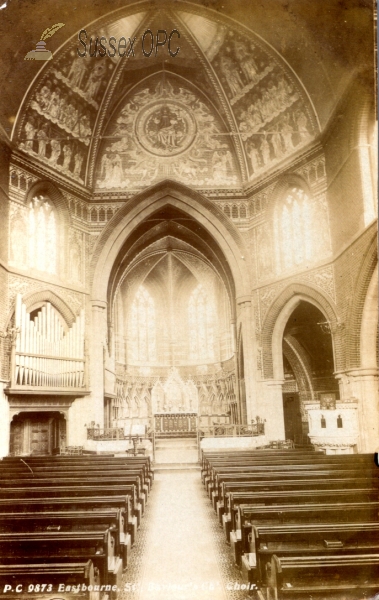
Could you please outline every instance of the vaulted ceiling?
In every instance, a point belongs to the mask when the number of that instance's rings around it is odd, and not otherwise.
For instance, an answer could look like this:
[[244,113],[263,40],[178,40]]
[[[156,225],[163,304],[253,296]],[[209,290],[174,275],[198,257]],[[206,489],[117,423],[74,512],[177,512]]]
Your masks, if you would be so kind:
[[[371,4],[356,0],[341,2],[318,0],[268,0],[252,3],[239,1],[209,2],[207,10],[198,2],[75,2],[55,1],[53,11],[41,0],[17,2],[9,0],[1,15],[2,46],[6,48],[1,57],[4,86],[0,104],[0,120],[13,145],[36,162],[52,168],[64,177],[92,190],[138,190],[167,177],[203,189],[215,187],[241,189],[292,157],[315,139],[323,129],[354,72],[372,68]],[[89,40],[102,36],[109,42],[109,38],[136,38],[135,54],[128,57],[89,57]],[[147,57],[142,51],[141,37],[147,29],[181,32],[172,40],[173,48],[181,46],[176,56],[170,56],[166,45]],[[44,29],[56,22],[66,23],[46,44],[55,56],[50,62],[24,61],[25,54],[34,48]],[[79,58],[84,46],[78,42],[78,31],[86,29],[87,57]],[[149,37],[144,46],[149,51]]]

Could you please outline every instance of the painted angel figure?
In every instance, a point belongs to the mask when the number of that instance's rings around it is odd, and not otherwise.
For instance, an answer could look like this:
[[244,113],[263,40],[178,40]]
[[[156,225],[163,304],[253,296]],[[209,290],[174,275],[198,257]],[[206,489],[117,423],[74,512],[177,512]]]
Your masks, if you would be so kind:
[[44,123],[41,128],[37,131],[36,137],[38,141],[38,154],[43,158],[45,157],[46,153],[46,149],[48,138],[48,127],[49,127],[48,123]]
[[48,81],[41,87],[41,89],[36,92],[36,102],[40,109],[44,112],[47,110],[50,104],[51,98],[51,83],[52,82]]
[[74,160],[74,171],[73,171],[75,176],[80,177],[81,175],[81,170],[84,157],[82,151],[78,150],[75,155]]
[[220,65],[222,71],[226,79],[230,89],[233,95],[238,95],[242,90],[244,86],[235,64],[231,58],[227,56],[223,56],[221,60]]
[[50,161],[55,165],[61,153],[61,145],[59,141],[60,140],[52,139],[50,143],[51,147],[51,152]]
[[256,146],[255,143],[251,143],[247,153],[250,159],[252,171],[255,173],[260,169],[260,158],[259,151]]
[[67,77],[73,87],[77,87],[80,88],[85,74],[87,70],[87,64],[85,59],[81,57],[78,57],[74,59]]
[[264,137],[261,143],[261,147],[260,147],[262,158],[263,164],[267,164],[271,161],[270,148],[269,142],[267,141],[266,137]]
[[239,41],[235,41],[235,47],[236,55],[239,59],[241,69],[245,76],[248,81],[253,83],[256,81],[258,73],[258,67],[256,62],[251,54],[247,49],[244,43]]
[[86,94],[89,99],[94,99],[96,96],[106,71],[106,67],[104,63],[99,64],[95,65],[90,74],[88,79],[84,90]]
[[69,168],[70,163],[72,154],[72,150],[69,144],[67,142],[63,147],[63,153],[64,157],[63,162],[63,168],[68,170]]
[[26,122],[24,129],[26,134],[26,138],[24,146],[26,147],[24,148],[30,151],[33,151],[33,141],[37,131],[34,120],[31,116]]

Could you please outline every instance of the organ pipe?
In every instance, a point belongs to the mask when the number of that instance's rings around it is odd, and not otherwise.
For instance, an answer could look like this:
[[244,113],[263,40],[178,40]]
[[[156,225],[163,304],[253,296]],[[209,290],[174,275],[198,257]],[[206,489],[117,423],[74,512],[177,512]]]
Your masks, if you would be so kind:
[[15,323],[17,334],[15,346],[14,375],[14,383],[18,386],[33,386],[53,388],[76,388],[84,386],[84,370],[85,366],[84,347],[84,336],[85,326],[83,308],[75,321],[67,330],[63,325],[60,316],[52,305],[48,301],[32,320],[19,293],[16,298]]

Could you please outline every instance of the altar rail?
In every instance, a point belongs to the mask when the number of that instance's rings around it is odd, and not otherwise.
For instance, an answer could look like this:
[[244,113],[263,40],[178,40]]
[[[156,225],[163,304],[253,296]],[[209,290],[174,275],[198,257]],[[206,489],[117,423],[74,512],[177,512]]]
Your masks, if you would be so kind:
[[130,439],[130,435],[125,435],[124,428],[87,428],[87,439],[94,440],[103,440],[107,441],[114,440],[126,440]]
[[205,437],[241,437],[239,436],[251,437],[260,436],[265,434],[265,422],[257,422],[249,425],[235,424],[215,424],[212,426],[202,426],[199,430],[199,438],[201,439]]

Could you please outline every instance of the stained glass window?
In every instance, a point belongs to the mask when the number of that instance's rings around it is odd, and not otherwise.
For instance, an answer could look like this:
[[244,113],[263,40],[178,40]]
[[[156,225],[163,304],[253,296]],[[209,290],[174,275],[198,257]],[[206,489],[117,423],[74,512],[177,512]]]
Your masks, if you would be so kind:
[[189,352],[191,360],[202,361],[214,361],[214,336],[215,314],[214,305],[209,299],[202,285],[200,283],[193,291],[190,297],[188,306],[189,328]]
[[287,193],[282,203],[276,212],[274,224],[275,228],[275,238],[278,244],[277,255],[278,271],[290,269],[305,262],[312,259],[314,247],[313,240],[312,213],[309,198],[305,191],[301,188],[297,187],[292,187]]
[[29,241],[29,266],[53,274],[57,274],[57,228],[55,211],[50,201],[42,196],[32,198],[29,204],[28,243]]
[[140,286],[137,292],[131,307],[129,317],[129,360],[138,362],[142,361],[149,362],[156,360],[156,320],[154,300],[144,286]]

